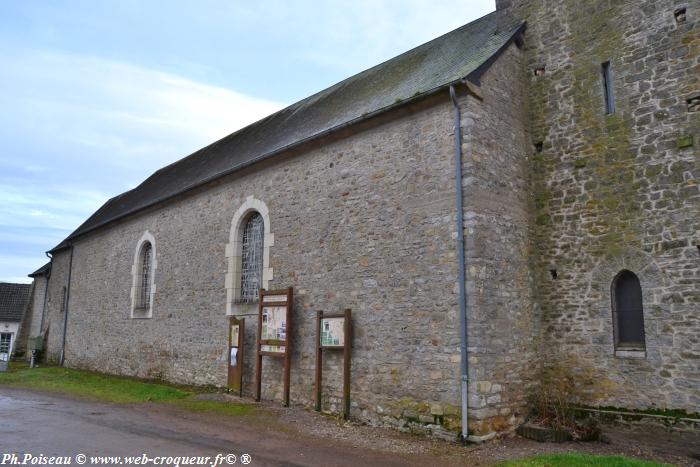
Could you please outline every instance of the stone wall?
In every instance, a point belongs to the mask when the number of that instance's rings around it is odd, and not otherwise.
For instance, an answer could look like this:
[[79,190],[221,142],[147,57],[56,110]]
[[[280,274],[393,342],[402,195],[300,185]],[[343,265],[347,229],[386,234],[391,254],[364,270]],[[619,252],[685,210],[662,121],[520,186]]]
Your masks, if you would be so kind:
[[32,286],[31,299],[21,326],[18,341],[21,345],[21,349],[25,359],[30,362],[32,353],[28,348],[28,338],[41,335],[42,316],[46,291],[47,278],[44,276],[38,276],[34,278]]
[[47,292],[46,320],[45,327],[46,331],[45,340],[45,348],[44,357],[47,362],[55,364],[60,362],[61,350],[64,325],[63,303],[64,297],[64,287],[67,291],[68,277],[68,273],[70,261],[70,250],[63,250],[53,255],[51,263],[51,272]]
[[[580,368],[595,368],[601,375],[596,405],[641,409],[670,408],[697,412],[700,405],[700,288],[700,194],[698,190],[700,112],[687,101],[700,90],[700,6],[698,2],[658,1],[528,1],[509,0],[496,2],[506,15],[528,19],[526,42],[530,86],[529,99],[535,182],[534,202],[538,211],[534,224],[537,259],[533,264],[539,302],[544,312],[543,356],[576,356]],[[615,353],[610,290],[612,280],[621,269],[628,269],[639,276],[643,289],[646,353],[633,358]],[[611,62],[617,112],[606,115],[601,64]]]
[[37,276],[34,280],[33,284],[32,303],[29,313],[29,321],[25,320],[25,324],[28,328],[28,337],[37,336],[41,334],[42,317],[44,306],[44,300],[46,293],[47,278],[44,276]]
[[19,359],[26,358],[27,354],[27,341],[32,324],[32,313],[34,308],[35,300],[34,296],[36,292],[37,284],[35,280],[30,287],[29,299],[25,307],[21,323],[19,323],[18,330],[14,337],[13,352],[13,358]]
[[532,216],[529,199],[530,185],[527,124],[527,89],[524,74],[524,53],[512,44],[482,78],[482,100],[469,95],[463,106],[465,235],[467,244],[467,279],[469,314],[470,412],[474,420],[469,422],[475,432],[486,433],[505,430],[520,423],[527,414],[526,399],[538,362],[533,343],[537,333],[538,322],[532,302],[531,251],[528,225]]
[[[226,382],[227,310],[225,281],[232,217],[250,195],[266,204],[275,243],[270,247],[271,289],[295,287],[294,345],[291,375],[291,402],[313,405],[315,311],[334,312],[352,308],[355,330],[352,369],[352,416],[369,422],[391,424],[402,429],[459,430],[459,364],[460,360],[455,215],[453,108],[446,90],[329,139],[238,173],[198,191],[85,236],[75,242],[65,360],[68,366],[189,384],[224,386]],[[477,435],[508,428],[522,416],[524,382],[534,357],[528,347],[532,331],[527,240],[527,159],[523,153],[524,141],[521,52],[513,45],[482,79],[483,101],[468,97],[460,84],[465,157],[465,207],[471,302],[471,384],[474,430]],[[130,319],[131,268],[137,243],[146,230],[155,238],[156,263],[154,304],[151,319]],[[49,291],[49,357],[59,358],[63,325],[59,299],[66,281],[70,253],[66,249],[55,255]],[[324,370],[324,409],[338,410],[342,390],[340,354],[328,353]],[[235,307],[247,313],[244,394],[253,395],[256,307]],[[264,359],[263,398],[281,400],[281,361]]]

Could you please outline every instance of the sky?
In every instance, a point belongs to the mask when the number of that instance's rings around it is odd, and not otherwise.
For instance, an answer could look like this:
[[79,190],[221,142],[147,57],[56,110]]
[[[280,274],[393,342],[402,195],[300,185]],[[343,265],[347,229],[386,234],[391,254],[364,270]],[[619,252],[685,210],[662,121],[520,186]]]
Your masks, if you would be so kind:
[[321,1],[147,0],[9,0],[0,2],[0,242],[0,282],[30,282],[28,275],[49,260],[44,253],[59,243],[110,198],[136,186],[156,170],[224,136],[309,95],[495,10],[494,0],[335,0]]

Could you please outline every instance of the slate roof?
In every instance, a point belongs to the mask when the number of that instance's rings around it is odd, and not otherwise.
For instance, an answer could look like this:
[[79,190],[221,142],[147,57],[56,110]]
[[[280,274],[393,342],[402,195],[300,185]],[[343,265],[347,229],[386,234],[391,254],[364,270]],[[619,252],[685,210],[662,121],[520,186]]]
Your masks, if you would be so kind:
[[48,262],[34,272],[28,275],[28,277],[32,277],[32,278],[40,276],[47,276],[50,271],[51,267],[51,262]]
[[0,322],[20,322],[30,298],[31,284],[20,284],[0,282]]
[[286,150],[395,107],[432,93],[465,79],[478,84],[481,75],[495,58],[525,27],[524,23],[498,30],[497,16],[494,12],[336,84],[242,129],[156,172],[138,186],[109,200],[59,245],[53,251],[66,247],[69,240],[123,217],[141,210]]

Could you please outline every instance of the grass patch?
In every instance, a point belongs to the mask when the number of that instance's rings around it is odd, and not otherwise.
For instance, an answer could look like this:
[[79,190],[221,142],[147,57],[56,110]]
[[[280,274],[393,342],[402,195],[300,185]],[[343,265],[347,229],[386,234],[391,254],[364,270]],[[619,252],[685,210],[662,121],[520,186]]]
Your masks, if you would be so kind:
[[201,400],[189,398],[172,401],[173,404],[184,409],[196,412],[214,412],[226,415],[237,416],[247,415],[248,414],[255,409],[253,406],[249,405],[207,400]]
[[497,465],[501,467],[584,467],[592,466],[619,467],[658,467],[668,465],[654,462],[636,459],[620,456],[597,456],[585,454],[572,453],[564,454],[540,455],[523,459],[506,461]]
[[171,401],[185,398],[191,395],[190,391],[163,384],[142,381],[130,378],[120,377],[58,367],[44,367],[31,369],[24,367],[16,367],[7,372],[0,373],[0,385],[58,392],[110,402],[123,403],[133,403],[154,401]]
[[156,382],[145,381],[132,378],[108,375],[93,372],[57,367],[45,367],[30,369],[25,365],[12,363],[11,370],[0,374],[0,386],[16,387],[63,393],[107,402],[126,403],[165,402],[186,410],[196,412],[214,412],[225,415],[234,416],[246,415],[256,409],[253,405],[238,404],[221,401],[194,399],[199,388],[180,387]]
[[604,411],[614,411],[632,415],[657,415],[678,418],[700,419],[700,412],[693,413],[675,409],[628,409],[610,406],[592,407],[585,406],[582,408]]

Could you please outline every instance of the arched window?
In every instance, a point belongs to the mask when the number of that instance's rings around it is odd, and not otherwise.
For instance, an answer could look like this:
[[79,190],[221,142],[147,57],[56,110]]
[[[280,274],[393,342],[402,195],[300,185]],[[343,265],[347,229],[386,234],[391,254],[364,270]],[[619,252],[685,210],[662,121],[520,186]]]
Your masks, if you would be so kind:
[[642,291],[639,279],[634,273],[628,270],[623,270],[613,279],[612,289],[616,347],[620,349],[645,349],[644,321],[643,312]]
[[152,262],[152,246],[150,242],[145,242],[142,247],[140,270],[140,281],[138,293],[138,297],[137,310],[142,311],[147,311],[150,306],[151,276]]
[[146,230],[137,244],[131,269],[132,277],[131,300],[131,318],[151,318],[153,310],[154,297],[156,289],[155,278],[155,271],[157,267],[157,259],[155,238]]
[[255,312],[253,303],[257,301],[259,296],[259,288],[267,289],[273,277],[273,269],[270,263],[270,252],[274,244],[274,234],[271,230],[271,221],[267,204],[251,195],[242,203],[233,215],[229,237],[229,242],[225,246],[225,253],[228,266],[225,278],[226,296],[226,315],[237,315]]
[[255,212],[247,219],[243,232],[241,248],[241,289],[240,302],[252,302],[257,300],[262,283],[263,255],[264,221],[262,217],[259,213]]

